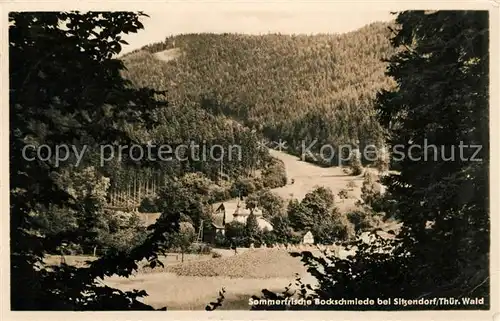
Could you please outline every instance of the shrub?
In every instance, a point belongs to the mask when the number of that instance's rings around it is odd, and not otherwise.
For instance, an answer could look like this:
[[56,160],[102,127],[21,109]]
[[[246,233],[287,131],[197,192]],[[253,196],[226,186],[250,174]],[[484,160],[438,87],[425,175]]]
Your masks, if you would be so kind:
[[388,151],[384,148],[380,148],[379,150],[378,148],[377,158],[374,163],[374,167],[382,174],[386,174],[389,169],[390,165],[390,159]]
[[284,210],[284,200],[279,196],[267,189],[265,189],[251,195],[247,197],[245,201],[248,208],[253,208],[257,207],[261,208],[263,212],[263,216],[266,218],[270,218],[274,216],[283,214]]
[[54,253],[54,254],[73,255],[83,255],[84,253],[82,248],[80,245],[72,243],[68,244],[64,244],[64,245],[59,247],[59,253]]
[[231,198],[231,187],[227,188],[221,187],[216,185],[211,189],[210,193],[209,202],[212,203],[223,201],[224,201]]
[[254,187],[255,185],[255,190],[258,191],[264,189],[265,187],[264,181],[259,177],[257,177],[253,179]]
[[241,247],[245,247],[249,246],[250,242],[250,241],[246,232],[246,228],[245,224],[235,221],[233,221],[226,225],[226,237],[230,245],[233,246]]
[[356,176],[360,175],[362,174],[364,170],[362,165],[361,158],[359,151],[355,150],[351,155],[349,161],[349,166],[351,170],[351,175]]
[[343,189],[339,191],[338,195],[339,197],[342,201],[349,198],[348,191],[347,189]]
[[273,245],[272,244],[278,243],[277,242],[277,236],[273,229],[273,231],[267,231],[267,230],[262,233],[262,242],[266,244],[268,247]]
[[365,172],[364,178],[361,190],[361,198],[365,206],[372,207],[382,195],[382,188],[381,184],[377,181],[377,177],[374,173]]
[[209,254],[213,252],[212,248],[210,245],[206,244],[191,244],[185,252],[185,253],[196,254]]
[[356,233],[366,231],[378,226],[381,222],[380,216],[364,211],[360,210],[356,210],[351,212],[347,214],[347,217],[354,226]]
[[329,215],[313,226],[312,231],[316,243],[325,244],[332,244],[339,241],[346,241],[352,239],[356,234],[354,226],[348,219],[346,215],[339,213],[335,210]]
[[273,159],[268,166],[268,167],[263,170],[262,174],[262,178],[263,184],[265,188],[276,188],[281,187],[286,185],[288,180],[286,174],[286,170],[284,164],[281,160]]
[[150,197],[143,198],[138,209],[140,213],[155,213],[159,212],[155,199],[154,199]]
[[220,233],[217,233],[215,237],[215,246],[218,247],[229,247],[230,245],[228,240],[226,236]]
[[231,190],[231,196],[234,197],[242,196],[247,196],[255,192],[256,190],[255,183],[254,185],[253,179],[247,178],[240,178],[233,183]]

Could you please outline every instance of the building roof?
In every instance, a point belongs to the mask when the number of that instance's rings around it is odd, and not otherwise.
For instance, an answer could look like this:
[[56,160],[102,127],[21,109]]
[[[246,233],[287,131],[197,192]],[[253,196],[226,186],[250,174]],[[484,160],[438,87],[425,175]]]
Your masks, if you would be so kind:
[[222,229],[226,228],[222,225],[222,221],[220,224],[214,222],[213,221],[211,225],[217,229]]
[[[257,217],[257,222],[259,226],[260,229],[263,230],[267,229],[268,231],[272,231],[273,229],[272,225],[265,219],[261,217]],[[247,215],[239,215],[234,218],[233,217],[233,221],[237,221],[241,223],[246,224],[246,220],[247,220],[249,216]]]
[[[231,201],[222,203],[224,207],[226,215],[225,223],[229,223],[232,221],[237,221],[246,225],[246,221],[251,212],[249,208],[248,210],[244,201],[237,201],[233,200]],[[262,230],[266,229],[270,231],[273,230],[272,224],[262,217],[262,211],[260,208],[256,208],[252,211],[257,217],[257,221],[260,228]],[[223,220],[224,212],[219,212],[214,214],[214,222],[216,225],[223,226]],[[215,208],[219,207],[221,203],[219,203]]]
[[155,223],[161,215],[161,213],[139,213],[141,212],[137,213],[140,219],[142,224],[147,227]]

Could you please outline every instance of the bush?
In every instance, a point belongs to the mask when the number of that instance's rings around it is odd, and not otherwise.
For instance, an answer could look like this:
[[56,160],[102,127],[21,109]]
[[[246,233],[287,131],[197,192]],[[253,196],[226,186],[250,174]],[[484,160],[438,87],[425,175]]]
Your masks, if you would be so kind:
[[354,226],[356,233],[366,231],[376,227],[382,222],[380,216],[360,210],[356,210],[358,211],[353,211],[347,214],[347,217]]
[[227,188],[222,187],[218,186],[216,186],[211,189],[209,199],[210,203],[214,203],[224,201],[230,199],[232,195],[231,194],[231,187]]
[[377,158],[374,163],[374,167],[382,174],[384,174],[388,172],[390,165],[390,157],[388,152],[386,148],[382,148],[378,149]]
[[104,211],[103,215],[104,225],[98,230],[96,230],[96,243],[91,250],[91,248],[84,249],[84,254],[91,254],[95,251],[101,254],[121,252],[128,252],[135,247],[142,243],[146,239],[147,233],[146,228],[143,226],[139,217],[136,213],[131,213],[116,211]]
[[356,162],[351,165],[351,175],[353,176],[357,176],[362,174],[364,170],[363,167],[361,163],[361,161],[357,162]]
[[155,213],[159,212],[155,199],[154,199],[150,197],[143,198],[138,209],[140,213]]
[[371,207],[381,198],[382,194],[382,187],[378,180],[377,176],[372,173],[367,172],[364,174],[364,178],[361,190],[361,198],[363,202],[362,204],[366,206]]
[[194,254],[208,254],[213,253],[212,247],[210,245],[206,244],[191,244],[185,253]]
[[347,189],[343,189],[339,191],[338,195],[341,200],[344,200],[349,198],[348,191]]
[[243,196],[241,197],[247,196],[255,192],[256,191],[256,187],[253,181],[253,179],[247,178],[240,178],[233,183],[231,190],[231,196],[234,197]]
[[256,191],[259,191],[265,188],[264,182],[263,182],[262,178],[258,177],[256,178],[254,178],[253,181],[255,188]]
[[324,244],[333,244],[339,241],[346,241],[352,239],[356,234],[355,230],[354,225],[350,222],[345,214],[341,214],[334,210],[329,216],[325,217],[322,221],[315,224],[312,230],[315,239],[315,243]]
[[273,231],[267,231],[267,230],[262,233],[262,242],[266,244],[268,247],[273,245],[272,244],[278,243],[277,242],[277,236],[273,229]]
[[64,255],[83,255],[84,253],[82,247],[78,244],[71,243],[69,244],[65,244],[64,246],[60,246],[59,249],[60,252],[58,253],[52,253],[55,254],[60,254],[62,253]]
[[221,248],[229,247],[230,245],[230,243],[227,237],[224,235],[220,233],[217,233],[215,237],[215,246]]
[[281,187],[287,185],[288,180],[286,174],[286,170],[284,164],[281,160],[273,159],[270,163],[267,168],[263,170],[262,175],[262,179],[264,187],[269,189]]
[[243,247],[248,247],[251,242],[246,232],[246,227],[244,223],[233,221],[226,225],[226,237],[228,241],[230,246]]
[[360,175],[362,174],[364,170],[362,165],[361,158],[359,151],[353,151],[353,152],[349,160],[349,166],[351,170],[351,175],[356,176]]

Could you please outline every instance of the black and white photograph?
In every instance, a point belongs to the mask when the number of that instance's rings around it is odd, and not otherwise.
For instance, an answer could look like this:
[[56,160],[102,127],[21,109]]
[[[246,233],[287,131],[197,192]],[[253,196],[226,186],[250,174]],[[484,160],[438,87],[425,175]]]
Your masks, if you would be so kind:
[[[200,311],[208,316],[221,311],[384,311],[388,313],[407,311],[474,311],[490,321],[498,307],[498,251],[498,226],[493,226],[490,156],[495,139],[490,140],[491,116],[496,106],[491,99],[493,77],[498,88],[497,46],[491,56],[493,26],[498,38],[498,4],[480,9],[401,9],[367,4],[350,7],[304,2],[300,10],[297,3],[161,3],[144,5],[144,9],[86,10],[64,6],[62,10],[4,10],[4,72],[8,72],[4,93],[9,126],[8,139],[9,161],[1,183],[9,187],[9,214],[3,219],[6,234],[3,294],[8,300],[3,309],[11,311],[165,311],[167,318],[169,311]],[[337,319],[333,313],[320,319]]]

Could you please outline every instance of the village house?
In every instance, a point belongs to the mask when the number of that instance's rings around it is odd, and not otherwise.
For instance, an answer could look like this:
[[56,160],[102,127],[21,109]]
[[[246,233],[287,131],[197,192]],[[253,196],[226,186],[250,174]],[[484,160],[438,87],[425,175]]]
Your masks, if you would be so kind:
[[[240,201],[237,203],[223,203],[215,210],[214,217],[214,221],[208,226],[204,228],[203,235],[203,241],[209,243],[215,243],[215,238],[218,233],[225,235],[225,225],[233,221],[236,221],[245,224],[252,211],[246,208],[246,204]],[[262,210],[258,208],[253,209],[253,213],[256,217],[259,228],[263,231],[265,230],[270,231],[274,230],[271,224],[263,216]]]
[[302,242],[302,244],[314,244],[314,238],[312,233],[310,232],[312,231],[308,231],[303,237]]
[[[214,218],[213,222],[203,225],[203,229],[201,235],[201,239],[196,241],[201,241],[207,243],[214,244],[217,234],[225,235],[225,225],[233,221],[236,221],[245,224],[251,212],[251,210],[246,208],[246,204],[242,201],[237,203],[221,203],[214,212],[213,218]],[[270,222],[266,220],[263,216],[262,210],[260,208],[256,208],[252,211],[256,216],[258,225],[261,230],[273,231],[273,227]],[[157,219],[161,216],[161,213],[137,213],[143,225],[148,226],[155,223]]]

